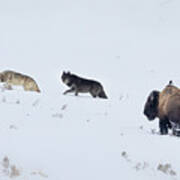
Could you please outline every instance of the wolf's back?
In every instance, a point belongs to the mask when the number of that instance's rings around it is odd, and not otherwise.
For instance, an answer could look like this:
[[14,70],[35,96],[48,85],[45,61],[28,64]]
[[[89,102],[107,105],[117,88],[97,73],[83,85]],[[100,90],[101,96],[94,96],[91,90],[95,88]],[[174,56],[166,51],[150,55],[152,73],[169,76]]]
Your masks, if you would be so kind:
[[28,76],[26,76],[24,83],[24,88],[27,90],[39,92],[41,92],[38,86],[38,85],[34,79]]

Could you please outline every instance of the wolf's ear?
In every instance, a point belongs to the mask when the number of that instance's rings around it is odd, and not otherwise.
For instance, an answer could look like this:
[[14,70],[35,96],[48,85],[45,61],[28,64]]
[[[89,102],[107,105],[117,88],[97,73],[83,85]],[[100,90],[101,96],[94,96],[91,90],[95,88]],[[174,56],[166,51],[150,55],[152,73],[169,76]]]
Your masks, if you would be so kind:
[[67,74],[71,74],[70,70],[69,72],[68,70]]

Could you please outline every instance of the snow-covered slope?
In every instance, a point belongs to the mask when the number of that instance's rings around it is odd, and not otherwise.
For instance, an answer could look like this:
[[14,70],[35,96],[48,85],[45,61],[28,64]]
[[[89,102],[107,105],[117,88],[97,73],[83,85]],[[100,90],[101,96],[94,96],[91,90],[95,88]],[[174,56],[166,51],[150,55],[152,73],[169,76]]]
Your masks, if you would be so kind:
[[[7,180],[14,178],[21,180],[38,180],[42,179],[57,180],[117,180],[121,179],[134,180],[175,180],[180,178],[180,169],[178,155],[178,150],[180,146],[180,138],[171,136],[171,132],[166,136],[159,136],[158,131],[158,120],[150,123],[143,115],[143,107],[147,97],[151,90],[156,89],[160,90],[172,79],[176,85],[180,87],[179,60],[180,24],[179,20],[180,14],[179,10],[180,2],[173,0],[153,0],[149,1],[139,0],[135,1],[131,0],[121,1],[116,0],[106,1],[99,0],[83,1],[60,1],[54,0],[50,1],[34,0],[28,2],[21,0],[14,1],[13,0],[0,1],[0,71],[7,69],[15,70],[31,76],[37,81],[43,93],[24,92],[20,87],[10,91],[4,91],[1,83],[0,91],[0,110],[1,114],[0,123],[0,180]],[[63,70],[69,70],[81,76],[98,80],[102,83],[109,98],[108,100],[94,99],[87,94],[76,97],[72,95],[61,95],[68,88],[61,82],[60,77]]]

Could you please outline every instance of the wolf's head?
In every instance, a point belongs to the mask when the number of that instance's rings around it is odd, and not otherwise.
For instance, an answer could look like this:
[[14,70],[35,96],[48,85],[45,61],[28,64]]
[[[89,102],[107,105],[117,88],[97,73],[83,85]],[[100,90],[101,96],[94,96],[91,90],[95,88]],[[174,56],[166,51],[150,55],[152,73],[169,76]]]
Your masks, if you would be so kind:
[[148,119],[148,120],[152,121],[153,120],[157,117],[158,112],[159,96],[159,91],[152,91],[148,97],[144,108],[144,114]]
[[71,74],[68,70],[67,74],[64,70],[61,76],[62,81],[68,86],[72,85],[70,84],[71,78]]

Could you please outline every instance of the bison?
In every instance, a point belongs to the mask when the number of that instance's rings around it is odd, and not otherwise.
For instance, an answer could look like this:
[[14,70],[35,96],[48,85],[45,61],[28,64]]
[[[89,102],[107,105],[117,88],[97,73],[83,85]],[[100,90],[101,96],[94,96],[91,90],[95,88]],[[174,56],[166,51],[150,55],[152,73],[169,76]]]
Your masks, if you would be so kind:
[[159,118],[159,122],[160,134],[164,135],[167,134],[168,134],[168,129],[171,129],[172,127],[173,135],[180,136],[180,89],[178,88],[172,84],[172,81],[170,81],[168,85],[160,92],[156,90],[152,91],[148,97],[144,108],[144,114],[148,119],[150,121],[154,120],[156,117]]

